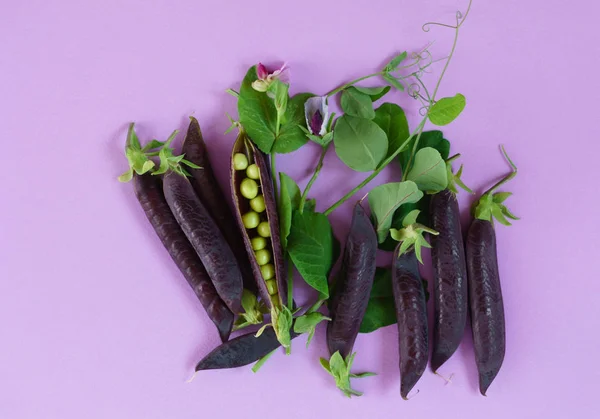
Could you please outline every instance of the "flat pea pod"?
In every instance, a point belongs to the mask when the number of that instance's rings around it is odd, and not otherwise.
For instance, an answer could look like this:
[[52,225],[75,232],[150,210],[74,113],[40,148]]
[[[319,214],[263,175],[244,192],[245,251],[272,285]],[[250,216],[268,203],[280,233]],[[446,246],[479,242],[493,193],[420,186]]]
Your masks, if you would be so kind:
[[337,350],[345,358],[350,355],[366,310],[374,278],[376,267],[377,236],[370,220],[360,203],[356,203],[354,210],[350,231],[346,241],[341,270],[333,291],[330,312],[331,321],[327,324],[327,341],[329,352],[333,355]]
[[[281,346],[273,329],[269,326],[259,337],[255,337],[255,332],[242,335],[228,341],[217,347],[196,364],[195,372],[203,370],[238,368],[250,364],[269,354],[274,350]],[[292,339],[299,335],[291,332]]]
[[475,355],[479,376],[479,386],[481,394],[485,395],[490,385],[497,375],[504,360],[506,344],[505,335],[505,317],[498,265],[495,230],[491,221],[479,219],[474,219],[470,225],[466,240],[466,248],[471,322]]
[[418,267],[418,261],[413,250],[399,255],[400,243],[395,249],[392,273],[392,287],[395,303],[398,329],[399,349],[399,361],[401,381],[401,397],[406,400],[409,393],[421,377],[426,369],[428,358],[428,334],[427,313],[425,292]]
[[468,295],[467,272],[465,255],[458,202],[455,193],[447,189],[432,196],[430,204],[430,217],[433,229],[437,231],[439,235],[431,235],[434,294],[434,319],[433,352],[431,360],[431,368],[435,372],[453,355],[462,340],[467,320],[468,304]]
[[236,258],[220,230],[206,208],[199,199],[187,178],[175,172],[169,172],[163,176],[163,191],[167,202],[175,218],[198,255],[203,264],[220,296],[233,313],[239,313],[241,309],[241,300],[243,288],[242,275]]
[[234,316],[220,297],[200,259],[173,215],[165,199],[162,188],[162,183],[160,177],[148,174],[140,175],[134,174],[133,178],[135,194],[148,219],[162,243],[200,301],[206,312],[217,328],[222,341],[227,342],[233,325]]
[[[238,136],[232,149],[230,169],[231,190],[234,203],[234,211],[254,276],[261,298],[269,308],[279,308],[286,304],[287,293],[285,277],[285,265],[278,227],[279,224],[273,184],[266,155],[261,152],[242,131]],[[258,188],[258,193],[262,194],[265,210],[258,214],[262,219],[256,229],[248,229],[244,223],[244,215],[253,210],[251,204],[251,200],[257,197],[242,194],[241,189],[242,182],[248,185],[249,181],[254,182]],[[252,168],[249,173],[255,180],[248,177],[248,170],[242,170],[236,169],[234,159],[239,154],[245,155],[248,161],[248,169]],[[266,260],[265,251],[271,254],[270,263],[261,265],[257,259],[256,254],[261,255],[261,263]],[[276,293],[269,294],[269,290],[273,291],[273,283],[267,288],[266,279],[275,279]],[[260,247],[259,252],[255,252],[255,247]],[[259,237],[265,239],[264,246]]]
[[[186,167],[187,171],[193,176],[189,179],[198,196],[218,226],[235,255],[242,273],[245,288],[252,291],[257,290],[242,239],[239,233],[233,213],[225,195],[219,185],[212,169],[207,148],[203,138],[198,120],[190,116],[190,123],[182,147],[185,159],[201,167],[201,169]],[[248,165],[247,158],[244,162],[245,156],[241,156],[241,161],[235,162],[245,169]]]

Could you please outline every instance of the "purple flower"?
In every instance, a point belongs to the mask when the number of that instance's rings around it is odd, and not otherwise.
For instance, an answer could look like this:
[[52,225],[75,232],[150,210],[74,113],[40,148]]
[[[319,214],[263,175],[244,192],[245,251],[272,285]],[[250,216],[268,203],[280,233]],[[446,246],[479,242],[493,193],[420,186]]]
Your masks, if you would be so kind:
[[270,84],[276,79],[278,79],[284,83],[289,83],[289,69],[285,62],[280,68],[276,70],[272,73],[269,73],[266,67],[261,63],[259,63],[256,68],[257,75],[257,79],[252,83],[252,87],[257,91],[262,92],[266,92]]
[[327,101],[327,97],[315,96],[317,97],[312,97],[306,100],[305,105],[305,112],[306,122],[309,132],[313,135],[324,136],[327,130],[327,125],[329,118],[329,114]]

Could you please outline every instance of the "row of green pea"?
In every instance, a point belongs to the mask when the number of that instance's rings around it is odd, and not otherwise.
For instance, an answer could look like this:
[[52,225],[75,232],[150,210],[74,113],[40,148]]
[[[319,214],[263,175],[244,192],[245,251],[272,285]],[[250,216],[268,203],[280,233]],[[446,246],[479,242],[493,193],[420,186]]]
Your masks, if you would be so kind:
[[271,235],[264,197],[259,191],[260,187],[260,171],[256,164],[250,164],[246,155],[242,153],[236,153],[233,158],[233,165],[235,170],[240,171],[246,170],[246,177],[240,182],[240,194],[245,198],[249,200],[249,205],[251,210],[242,215],[242,222],[249,235],[255,228],[257,236],[251,237],[251,245],[254,252],[255,258],[259,266],[269,294],[273,302],[278,301],[278,290],[275,275],[275,268],[272,262],[272,253],[269,249],[270,240],[267,240]]

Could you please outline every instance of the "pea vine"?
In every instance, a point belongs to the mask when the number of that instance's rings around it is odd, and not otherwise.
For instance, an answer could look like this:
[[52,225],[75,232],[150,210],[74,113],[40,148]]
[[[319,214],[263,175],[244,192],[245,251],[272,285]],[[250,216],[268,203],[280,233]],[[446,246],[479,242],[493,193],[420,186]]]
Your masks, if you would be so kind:
[[[455,120],[467,106],[465,96],[459,93],[449,97],[438,98],[440,87],[455,53],[460,31],[468,16],[471,6],[470,0],[466,12],[457,12],[454,25],[434,22],[425,23],[422,28],[426,33],[435,26],[453,29],[454,37],[449,55],[435,61],[428,47],[415,53],[402,52],[393,57],[384,68],[341,85],[324,94],[300,93],[290,96],[287,64],[271,72],[261,63],[249,68],[242,81],[238,91],[228,90],[237,100],[239,121],[232,122],[246,133],[261,151],[271,157],[271,168],[279,214],[281,240],[290,268],[288,280],[288,310],[296,316],[291,320],[294,333],[308,333],[310,342],[318,324],[329,319],[318,311],[330,296],[329,275],[339,255],[339,246],[327,217],[379,175],[384,168],[393,162],[403,169],[400,181],[377,186],[368,193],[368,200],[381,249],[389,250],[399,240],[402,252],[413,248],[420,259],[421,247],[429,247],[424,234],[437,234],[427,226],[426,209],[429,195],[447,189],[457,192],[456,185],[470,192],[460,179],[462,168],[454,175],[451,164],[459,155],[449,156],[450,144],[439,130],[425,131],[427,123],[443,127]],[[325,157],[332,147],[336,155],[351,170],[371,173],[328,208],[319,213],[315,200],[309,199],[309,193],[319,177]],[[378,270],[369,305],[361,331],[366,333],[395,322],[388,270]],[[291,177],[276,168],[276,154],[292,153],[311,142],[321,147],[320,158],[303,192]],[[421,121],[410,131],[404,110],[395,103],[385,102],[374,106],[393,89],[406,93],[420,104]],[[308,309],[295,309],[293,301],[293,272],[294,266],[305,282],[319,293],[317,301]],[[323,367],[334,376],[346,395],[356,394],[349,386],[349,377],[359,377],[349,372],[352,360],[342,360],[337,353],[336,359],[322,360]],[[422,76],[443,61],[442,68],[434,87],[429,89]],[[338,99],[343,114],[337,116],[329,111],[329,101]],[[358,83],[375,78],[382,82],[378,87],[363,87]],[[256,365],[255,371],[265,362],[264,358]],[[258,318],[249,312],[248,319]]]

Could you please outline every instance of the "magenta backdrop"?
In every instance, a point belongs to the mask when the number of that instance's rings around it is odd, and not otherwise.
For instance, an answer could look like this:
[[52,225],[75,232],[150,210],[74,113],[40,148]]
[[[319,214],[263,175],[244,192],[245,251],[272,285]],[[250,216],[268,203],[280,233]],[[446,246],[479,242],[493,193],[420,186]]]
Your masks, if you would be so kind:
[[[126,167],[122,151],[127,123],[136,120],[141,139],[164,138],[175,128],[184,129],[190,113],[200,119],[222,186],[227,184],[226,166],[234,135],[222,135],[228,125],[225,112],[235,115],[235,101],[223,91],[236,85],[252,63],[288,61],[292,68],[292,91],[324,92],[339,83],[378,69],[393,52],[418,49],[434,39],[433,55],[441,58],[450,46],[452,30],[421,31],[421,24],[431,19],[452,22],[455,9],[466,7],[466,0],[254,1],[144,1],[140,0],[52,1],[5,1],[0,9],[0,137],[3,145],[0,221],[0,418],[312,418],[406,417],[411,418],[584,418],[594,416],[600,375],[596,360],[600,339],[598,245],[599,236],[597,170],[599,81],[598,2],[546,0],[475,1],[440,93],[447,96],[461,91],[469,102],[463,115],[444,131],[465,164],[465,181],[480,191],[509,170],[497,149],[503,142],[521,171],[511,186],[510,208],[523,218],[512,227],[498,227],[499,258],[506,307],[508,348],[505,363],[486,399],[478,394],[471,338],[467,334],[458,352],[441,370],[446,376],[455,373],[451,386],[428,371],[417,386],[421,392],[407,403],[400,398],[396,332],[394,326],[357,338],[356,370],[376,371],[379,376],[353,382],[366,396],[350,400],[341,396],[317,360],[326,353],[322,326],[308,351],[299,337],[290,358],[278,353],[255,376],[249,368],[204,373],[186,385],[195,362],[217,345],[217,335],[201,307],[153,233],[135,199],[131,185],[119,184],[115,179]],[[322,211],[365,176],[350,172],[331,152],[313,192]],[[305,186],[319,150],[309,145],[297,153],[279,158],[278,165]],[[401,93],[388,97],[405,107],[413,128],[418,116],[418,104]],[[344,239],[350,206],[346,205],[331,217],[338,236]],[[386,171],[370,186],[395,179],[398,172]],[[468,197],[460,195],[466,213]]]

